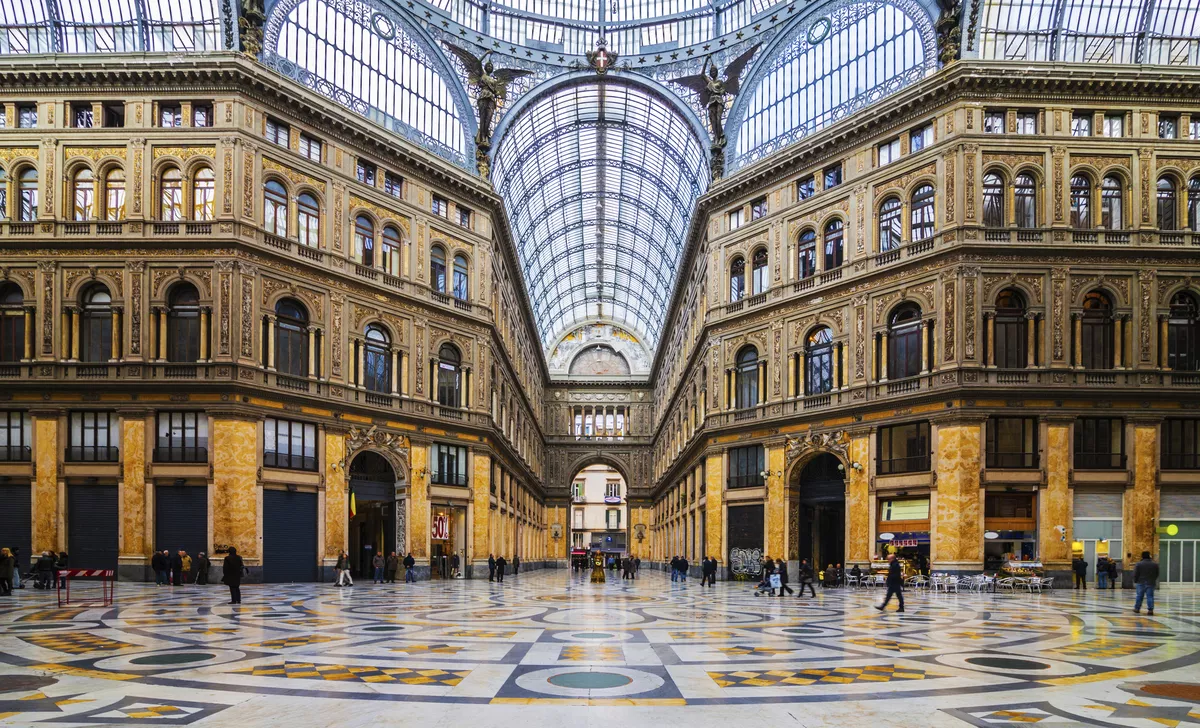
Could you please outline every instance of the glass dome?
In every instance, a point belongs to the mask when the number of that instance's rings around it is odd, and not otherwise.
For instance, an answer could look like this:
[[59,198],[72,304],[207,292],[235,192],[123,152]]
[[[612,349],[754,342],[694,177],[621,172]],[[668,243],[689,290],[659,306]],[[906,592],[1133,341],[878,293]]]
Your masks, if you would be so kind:
[[0,5],[0,54],[139,52],[169,52],[230,49],[234,47],[234,18],[223,16],[219,0],[4,0]]

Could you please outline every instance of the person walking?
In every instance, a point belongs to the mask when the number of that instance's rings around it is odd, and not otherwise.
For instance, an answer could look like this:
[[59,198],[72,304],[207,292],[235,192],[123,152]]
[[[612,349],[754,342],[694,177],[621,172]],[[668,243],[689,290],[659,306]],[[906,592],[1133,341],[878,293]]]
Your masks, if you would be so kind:
[[689,564],[687,558],[681,555],[679,563],[680,577],[680,582],[686,583],[686,579],[688,574]]
[[36,563],[36,569],[38,574],[37,581],[41,589],[49,589],[54,588],[56,576],[55,571],[55,557],[52,551],[44,551],[41,555]]
[[1107,567],[1109,586],[1109,590],[1115,590],[1118,576],[1118,569],[1116,560],[1110,558],[1107,563]]
[[888,554],[887,558],[889,565],[886,580],[887,593],[882,604],[875,607],[881,612],[885,610],[893,595],[897,597],[899,604],[898,612],[904,612],[903,583],[903,576],[900,563],[896,558],[895,554]]
[[518,555],[514,553],[514,556],[512,561],[513,571],[514,576],[518,574],[520,564],[520,560]]
[[495,579],[496,573],[496,560],[493,554],[489,553],[488,562],[488,570],[489,572],[488,581],[492,583]]
[[637,575],[640,570],[640,558],[635,557],[633,561],[634,567],[634,579]]
[[1144,597],[1147,605],[1147,615],[1154,616],[1154,592],[1160,572],[1158,563],[1153,560],[1149,551],[1142,551],[1141,559],[1135,566],[1133,570],[1133,579],[1136,590],[1134,612],[1140,614]]
[[191,575],[193,564],[193,559],[187,553],[185,550],[180,552],[181,553],[182,583],[187,584],[191,582]]
[[183,566],[182,555],[182,551],[177,551],[169,556],[169,560],[171,575],[171,585],[179,587],[182,583],[182,572]]
[[504,582],[505,570],[508,561],[502,555],[496,559],[496,566],[497,572],[496,576],[499,583]]
[[385,560],[382,554],[377,551],[372,559],[373,575],[372,583],[384,584],[384,570]]
[[386,561],[386,578],[388,583],[395,583],[396,575],[399,565],[399,560],[396,552],[391,552]]
[[775,563],[776,571],[780,578],[780,582],[779,597],[783,599],[785,590],[789,595],[795,592],[790,588],[786,561],[778,558]]
[[155,551],[151,559],[151,567],[155,574],[155,581],[156,585],[163,585],[167,583],[167,573],[168,565],[166,552]]
[[14,562],[13,579],[13,589],[21,589],[25,588],[21,581],[21,564],[20,547],[11,547],[11,554]]
[[775,569],[774,560],[768,556],[764,556],[763,560],[760,565],[761,575],[760,583],[764,585],[769,591],[769,596],[772,597],[776,596],[776,590],[772,585],[772,581],[771,577],[775,574]]
[[65,552],[58,552],[55,563],[56,586],[62,586],[65,584],[64,577],[59,576],[59,571],[68,569],[68,554]]
[[198,585],[207,585],[208,581],[211,562],[207,556],[206,552],[199,552],[195,564],[195,571],[196,575],[195,582]]
[[0,596],[8,596],[12,594],[13,587],[12,580],[15,567],[15,559],[8,547],[0,548]]
[[711,576],[710,571],[710,558],[706,555],[702,558],[701,563],[702,579],[700,585],[702,587],[706,585]]
[[799,590],[797,596],[802,597],[806,587],[808,588],[812,597],[816,597],[814,584],[815,574],[811,565],[804,558],[799,567]]
[[223,575],[222,580],[230,589],[230,605],[236,605],[241,604],[241,594],[240,587],[243,576],[247,572],[242,557],[238,555],[235,547],[230,547],[228,553],[223,562]]
[[343,549],[339,554],[338,560],[335,566],[338,575],[335,584],[336,587],[350,586],[354,586],[350,568],[348,553]]
[[459,574],[460,562],[460,555],[456,552],[451,555],[451,572],[450,574],[451,578],[457,578]]
[[671,582],[678,582],[678,556],[673,556],[670,560]]
[[405,583],[416,583],[415,570],[415,560],[410,551],[403,560],[403,564],[405,568]]
[[1086,575],[1088,563],[1081,557],[1077,557],[1072,561],[1072,566],[1074,574],[1074,587],[1076,590],[1081,589],[1086,590],[1087,586]]

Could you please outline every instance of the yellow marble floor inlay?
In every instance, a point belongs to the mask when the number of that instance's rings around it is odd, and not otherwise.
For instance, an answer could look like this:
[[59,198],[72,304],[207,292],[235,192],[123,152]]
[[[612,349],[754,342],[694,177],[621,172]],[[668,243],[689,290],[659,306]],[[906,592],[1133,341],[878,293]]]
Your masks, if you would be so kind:
[[795,649],[781,648],[746,646],[733,646],[729,647],[718,647],[716,650],[729,656],[774,656],[790,654],[797,651]]
[[847,643],[891,651],[898,652],[916,652],[928,650],[932,648],[915,643],[907,642],[900,642],[892,640],[875,638],[855,638],[845,640]]
[[394,652],[401,652],[409,655],[428,654],[432,654],[455,655],[468,648],[462,646],[458,646],[438,643],[440,644],[413,644],[390,648]]
[[114,640],[85,632],[65,632],[40,635],[24,635],[20,638],[26,642],[40,647],[70,654],[85,654],[93,652],[110,651],[134,647],[133,644]]
[[323,643],[345,639],[341,637],[314,635],[296,635],[283,638],[269,640],[258,643],[245,645],[250,648],[285,649]]
[[623,649],[619,646],[570,645],[563,648],[560,654],[560,660],[579,661],[622,661],[624,657]]
[[1102,638],[1098,638],[1086,642],[1068,645],[1045,651],[1065,656],[1082,657],[1094,657],[1107,658],[1122,657],[1135,654],[1159,647],[1160,643]]
[[866,682],[889,682],[905,680],[921,680],[946,676],[921,669],[891,665],[874,665],[862,667],[844,667],[795,670],[774,670],[766,671],[744,670],[728,672],[708,671],[708,675],[719,687],[766,687],[807,686],[817,684],[850,684]]
[[455,686],[470,674],[470,670],[449,671],[436,668],[424,669],[401,667],[384,667],[293,662],[282,662],[235,670],[231,673],[261,677],[278,677],[283,678],[372,683],[400,683],[408,685],[432,685]]

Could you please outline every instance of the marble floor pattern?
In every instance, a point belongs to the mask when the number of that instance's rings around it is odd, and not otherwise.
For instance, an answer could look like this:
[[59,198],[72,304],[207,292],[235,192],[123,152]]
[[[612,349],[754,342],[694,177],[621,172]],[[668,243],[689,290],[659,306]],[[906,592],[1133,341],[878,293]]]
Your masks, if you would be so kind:
[[0,725],[374,726],[649,725],[876,726],[1200,726],[1200,587],[1160,588],[1155,617],[1134,615],[1131,591],[1058,591],[1042,594],[910,594],[905,614],[876,612],[880,590],[819,590],[816,599],[754,597],[750,583],[724,582],[712,588],[673,583],[659,572],[644,571],[638,580],[594,585],[569,571],[540,571],[507,578],[503,584],[467,581],[334,588],[329,585],[246,585],[241,606],[229,606],[224,587],[118,585],[114,606],[57,608],[53,594],[26,589],[0,601]]

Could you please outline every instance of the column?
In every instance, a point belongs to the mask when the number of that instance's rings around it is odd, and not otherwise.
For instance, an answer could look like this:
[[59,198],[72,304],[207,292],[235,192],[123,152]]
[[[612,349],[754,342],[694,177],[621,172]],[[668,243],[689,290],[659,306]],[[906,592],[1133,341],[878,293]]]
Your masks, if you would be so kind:
[[725,373],[725,409],[733,409],[734,405],[733,398],[733,369],[727,369]]
[[1075,368],[1082,369],[1082,313],[1076,312],[1071,314],[1073,323],[1074,341],[1073,347],[1074,357],[1073,364]]
[[79,341],[80,319],[80,312],[78,308],[73,307],[70,309],[71,321],[71,350],[70,361],[79,361]]
[[[834,345],[832,350],[833,370],[832,390],[836,391],[840,389],[841,373],[842,346],[840,342]],[[805,370],[803,367],[803,355],[801,361],[802,366],[801,370],[802,374]]]
[[[849,461],[846,470],[846,557],[848,562],[865,562],[869,560],[874,548],[873,524],[871,517],[871,503],[870,480],[867,468],[870,461],[870,447],[871,429],[850,432],[850,444],[847,452]],[[854,467],[855,463],[860,464],[859,468]]]
[[1027,333],[1027,368],[1033,369],[1036,365],[1037,343],[1037,316],[1033,311],[1025,313]]
[[125,576],[141,580],[147,576],[148,561],[150,544],[147,539],[146,431],[146,413],[141,411],[121,412],[121,446],[122,466],[118,497],[121,504],[119,545],[119,567]]
[[464,384],[463,388],[462,407],[469,409],[472,405],[472,370],[469,368],[464,368],[463,375]]
[[[1070,518],[1073,498],[1070,483],[1072,445],[1070,436],[1073,417],[1056,417],[1048,419],[1045,451],[1046,485],[1038,494],[1040,554],[1047,572],[1059,572],[1053,575],[1070,576],[1071,560],[1070,540],[1072,525]],[[1057,525],[1067,528],[1067,541],[1057,529]]]
[[24,309],[24,329],[25,333],[23,353],[23,361],[31,361],[33,358],[33,343],[34,339],[33,324],[33,318],[34,310],[31,306]]
[[408,384],[409,374],[408,372],[409,364],[407,355],[401,350],[398,354],[400,365],[400,378],[399,389],[401,394],[404,395],[408,393]]
[[391,394],[396,397],[399,393],[399,385],[401,361],[401,354],[399,350],[394,350],[389,352],[391,376]]
[[1124,317],[1119,315],[1114,317],[1114,340],[1113,363],[1113,368],[1118,369],[1123,369],[1125,348],[1124,341]]
[[209,359],[208,345],[209,339],[209,327],[210,309],[206,307],[201,309],[200,316],[199,349],[199,355],[200,361],[205,362]]
[[929,332],[932,327],[932,321],[928,320],[922,320],[920,327],[921,367],[921,374],[929,373],[930,369],[929,344]]
[[1169,370],[1168,346],[1169,336],[1169,320],[1168,316],[1164,314],[1159,314],[1159,341],[1158,345],[1159,361],[1159,367],[1164,370]]
[[[258,427],[254,419],[240,417],[231,413],[215,413],[211,437],[212,467],[212,543],[235,546],[248,565],[261,565],[259,518],[260,489],[257,478],[258,452]],[[224,554],[217,553],[212,555],[215,563],[220,564]]]
[[62,314],[61,337],[61,347],[59,355],[60,360],[65,361],[70,359],[71,345],[71,331],[72,327],[70,307],[64,307]]
[[[33,452],[33,461],[35,465],[33,488],[32,550],[36,553],[46,549],[65,550],[63,522],[65,515],[65,502],[60,505],[59,472],[59,411],[31,411],[35,433],[35,448]],[[19,565],[25,569],[29,567],[31,554],[24,554]]]
[[356,379],[355,384],[360,388],[365,388],[365,359],[366,349],[365,342],[360,340],[355,340],[355,347],[357,352],[356,361]]
[[785,541],[787,526],[786,483],[784,477],[786,454],[785,448],[782,444],[765,446],[765,457],[767,474],[766,481],[766,549],[764,553],[775,558],[785,556]]
[[754,404],[761,404],[767,402],[767,362],[761,359],[758,364],[758,401]]
[[268,328],[268,346],[267,369],[274,372],[276,364],[276,338],[275,334],[276,318],[273,314],[267,314]]
[[1121,350],[1122,364],[1124,368],[1134,368],[1134,361],[1132,345],[1133,328],[1131,315],[1127,314],[1122,317],[1124,322],[1123,331],[1123,338],[1121,341]]
[[995,316],[991,313],[984,313],[984,317],[986,329],[987,363],[988,367],[996,367],[995,346]]
[[1123,512],[1123,541],[1125,552],[1134,554],[1136,560],[1142,551],[1148,551],[1157,558],[1159,552],[1156,528],[1159,516],[1159,502],[1157,488],[1157,467],[1159,450],[1158,437],[1158,422],[1151,420],[1136,420],[1132,422],[1132,444],[1133,488],[1126,488]]
[[[337,427],[325,426],[324,431],[325,484],[324,501],[324,541],[321,579],[325,579],[325,572],[335,565],[340,551],[348,547],[348,493],[346,468],[349,464],[346,457],[346,431]],[[402,542],[403,534],[397,534],[397,541]],[[396,501],[396,507],[401,507],[401,501]]]
[[428,465],[429,451],[429,444],[411,444],[410,449],[411,471],[413,475],[409,491],[409,510],[407,522],[409,530],[408,546],[417,561],[428,560],[430,535],[429,528],[429,503],[428,499],[429,479]]
[[938,570],[963,571],[979,571],[983,565],[983,521],[981,479],[981,440],[982,420],[948,419],[936,425],[936,510],[932,536],[933,540],[931,560]]
[[111,348],[111,360],[116,361],[120,359],[122,352],[123,308],[118,306],[112,308],[112,315],[111,338],[110,344]]
[[[158,309],[158,358],[162,361],[167,361],[167,317],[165,309]],[[114,357],[116,354],[116,350],[114,346]],[[114,331],[117,327],[114,324]]]
[[888,335],[885,331],[880,338],[880,346],[879,369],[880,375],[879,382],[887,382],[888,360]]
[[310,377],[315,377],[318,375],[315,364],[316,350],[316,328],[310,325],[307,329],[308,344],[307,359],[307,372]]
[[788,358],[787,389],[787,396],[789,399],[797,396],[796,377],[798,369],[798,362],[802,360],[802,355],[796,354]]

